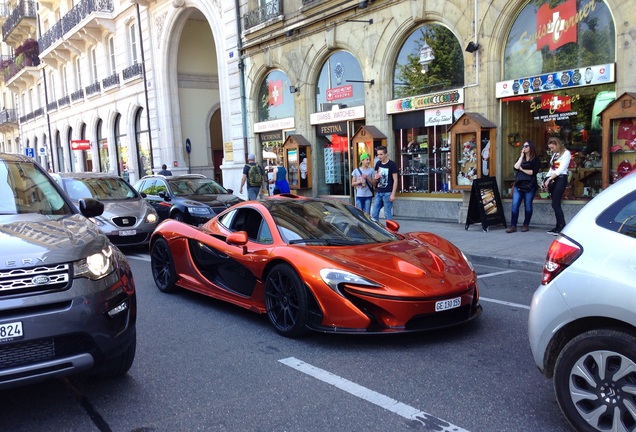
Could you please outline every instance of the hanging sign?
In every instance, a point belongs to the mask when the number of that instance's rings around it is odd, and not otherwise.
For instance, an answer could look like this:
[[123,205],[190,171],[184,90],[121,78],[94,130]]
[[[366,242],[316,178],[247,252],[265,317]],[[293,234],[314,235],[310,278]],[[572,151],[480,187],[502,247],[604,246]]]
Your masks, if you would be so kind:
[[71,140],[71,149],[74,150],[89,150],[91,149],[90,140]]

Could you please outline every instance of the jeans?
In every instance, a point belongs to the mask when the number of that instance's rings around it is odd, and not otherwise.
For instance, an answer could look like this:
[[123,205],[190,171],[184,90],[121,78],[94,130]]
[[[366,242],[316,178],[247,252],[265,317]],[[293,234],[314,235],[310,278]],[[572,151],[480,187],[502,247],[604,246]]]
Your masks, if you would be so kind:
[[568,183],[568,176],[558,176],[554,181],[554,187],[551,193],[552,201],[552,207],[555,212],[556,220],[556,226],[560,228],[564,227],[566,224],[565,220],[564,213],[561,207],[561,203],[563,195]]
[[259,186],[254,187],[250,186],[248,186],[247,189],[248,200],[257,200],[261,187]]
[[537,189],[533,187],[529,192],[523,192],[514,187],[513,191],[511,221],[510,225],[516,227],[518,222],[519,212],[522,201],[524,202],[524,208],[525,212],[524,221],[523,225],[529,225],[533,213],[532,204],[535,194],[536,190]]
[[370,214],[371,207],[372,197],[356,197],[356,207],[357,207],[362,210],[368,214]]
[[392,204],[393,204],[390,200],[391,192],[377,192],[373,203],[371,216],[374,221],[379,221],[380,208],[384,207],[385,218],[388,220],[393,220],[392,208]]

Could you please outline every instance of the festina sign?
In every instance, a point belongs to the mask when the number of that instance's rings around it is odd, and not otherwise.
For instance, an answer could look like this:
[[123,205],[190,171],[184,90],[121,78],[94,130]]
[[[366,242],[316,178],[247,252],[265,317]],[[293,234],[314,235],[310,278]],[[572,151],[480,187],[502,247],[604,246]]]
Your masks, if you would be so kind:
[[71,149],[74,150],[89,150],[91,149],[90,140],[71,140]]

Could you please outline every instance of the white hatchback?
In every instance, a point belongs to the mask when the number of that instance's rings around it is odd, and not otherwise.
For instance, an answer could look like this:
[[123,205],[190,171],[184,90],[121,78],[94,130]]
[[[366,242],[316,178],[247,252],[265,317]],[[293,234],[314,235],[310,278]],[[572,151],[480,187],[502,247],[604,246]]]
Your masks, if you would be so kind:
[[541,286],[534,292],[529,317],[529,341],[536,365],[545,376],[554,379],[556,397],[562,411],[572,426],[578,431],[631,431],[636,429],[636,174],[628,176],[605,190],[582,208],[550,246],[544,266]]

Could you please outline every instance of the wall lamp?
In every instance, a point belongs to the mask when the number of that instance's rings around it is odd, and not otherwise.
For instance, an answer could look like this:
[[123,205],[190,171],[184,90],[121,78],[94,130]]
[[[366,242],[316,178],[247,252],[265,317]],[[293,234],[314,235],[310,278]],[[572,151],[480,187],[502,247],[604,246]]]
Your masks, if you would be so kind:
[[346,22],[357,22],[362,23],[373,24],[373,19],[365,20],[347,19],[343,20]]
[[289,92],[293,94],[294,93],[298,93],[300,91],[298,87],[291,85],[289,87]]
[[285,34],[287,37],[291,37],[295,34],[297,34],[299,33],[299,29],[297,28],[293,29],[290,29],[285,32]]
[[369,86],[373,86],[375,84],[375,80],[373,79],[369,80],[346,80],[346,82],[359,83],[366,83],[371,85]]
[[367,0],[363,0],[359,2],[357,7],[360,9],[364,9],[368,7],[368,3],[369,3]]
[[479,44],[472,41],[471,40],[465,50],[465,51],[469,53],[473,53],[479,49]]

